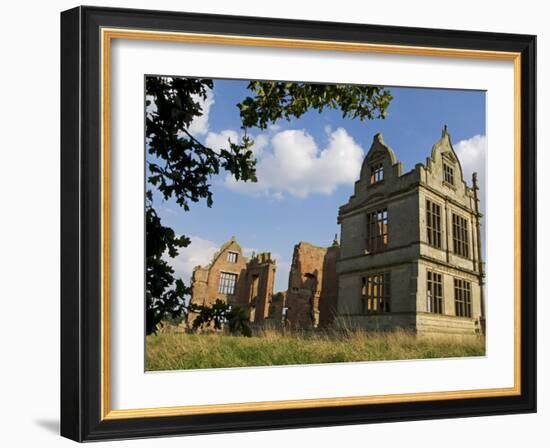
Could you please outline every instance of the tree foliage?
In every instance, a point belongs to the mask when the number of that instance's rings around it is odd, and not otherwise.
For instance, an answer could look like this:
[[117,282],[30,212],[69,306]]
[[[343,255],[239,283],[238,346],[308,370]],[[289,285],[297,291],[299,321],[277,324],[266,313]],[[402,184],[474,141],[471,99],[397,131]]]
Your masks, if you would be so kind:
[[166,200],[172,198],[187,212],[191,204],[205,198],[208,206],[213,205],[210,179],[223,169],[233,174],[236,179],[256,181],[251,148],[252,141],[245,135],[241,143],[229,142],[229,149],[206,147],[189,132],[192,121],[203,114],[200,102],[206,100],[208,92],[213,86],[212,80],[200,79],[155,77],[146,77],[146,142],[149,155],[147,167],[146,220],[146,333],[154,333],[165,316],[175,317],[185,312],[185,298],[191,291],[180,279],[174,279],[174,270],[165,259],[177,256],[179,248],[186,247],[191,243],[188,237],[176,235],[172,229],[163,225],[154,207],[154,189]]
[[174,270],[163,257],[165,253],[173,259],[178,253],[177,248],[187,246],[191,241],[185,236],[177,237],[172,229],[161,224],[161,220],[147,198],[146,210],[146,333],[150,334],[156,332],[157,325],[167,316],[177,318],[185,311],[183,298],[190,293],[190,288],[184,285],[182,279],[174,279]]
[[247,86],[253,95],[246,98],[238,105],[243,127],[248,128],[257,127],[263,130],[270,124],[282,119],[289,121],[294,118],[299,118],[309,110],[314,110],[320,113],[327,109],[340,109],[343,118],[358,119],[362,121],[368,119],[385,118],[387,109],[392,97],[388,90],[374,86],[313,84],[309,83],[252,81]]
[[164,317],[181,315],[185,310],[185,298],[191,291],[180,279],[174,279],[174,271],[166,259],[177,256],[179,248],[187,247],[190,243],[189,238],[176,235],[172,229],[163,225],[154,207],[155,189],[163,200],[172,199],[187,212],[192,204],[204,199],[210,208],[213,202],[210,180],[222,170],[233,175],[237,181],[256,181],[255,160],[251,148],[254,141],[247,135],[250,128],[263,129],[281,119],[289,120],[300,117],[309,110],[320,112],[328,108],[340,110],[343,117],[362,120],[385,117],[388,106],[392,98],[388,90],[376,86],[330,85],[284,82],[253,81],[248,84],[249,95],[236,105],[240,114],[242,125],[242,136],[239,141],[228,140],[226,148],[209,148],[190,132],[192,122],[204,113],[201,106],[214,86],[214,81],[210,79],[163,77],[146,77],[146,144],[149,155],[147,167],[146,236],[147,241],[146,268],[147,334],[154,333]]
[[232,334],[241,334],[248,337],[251,337],[251,330],[248,324],[248,317],[246,311],[239,307],[232,307],[218,298],[215,303],[210,306],[206,305],[189,304],[189,311],[197,314],[193,320],[192,325],[193,330],[213,328],[216,330],[221,330],[225,323]]

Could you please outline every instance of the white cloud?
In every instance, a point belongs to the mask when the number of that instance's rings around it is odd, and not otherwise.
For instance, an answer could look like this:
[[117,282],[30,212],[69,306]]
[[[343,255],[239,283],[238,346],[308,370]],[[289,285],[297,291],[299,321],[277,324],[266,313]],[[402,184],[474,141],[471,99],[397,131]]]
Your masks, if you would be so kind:
[[[201,106],[202,111],[202,115],[195,117],[189,126],[188,131],[195,137],[206,135],[208,133],[209,125],[209,115],[211,107],[215,104],[213,91],[211,89],[207,89],[206,95],[206,99],[204,99],[199,95],[191,95],[191,98]],[[146,99],[150,101],[150,103],[146,108],[146,115],[149,117],[158,110],[153,96],[147,94]],[[185,133],[179,132],[178,136],[183,136]]]
[[264,150],[268,147],[269,143],[269,139],[268,135],[264,134],[259,134],[259,135],[252,137],[254,143],[251,149],[256,158],[260,158],[263,154]]
[[[242,135],[235,131],[230,129],[228,130],[224,130],[218,133],[209,131],[204,141],[205,145],[217,151],[221,148],[229,150],[229,144],[228,140],[230,139],[232,143],[242,144]],[[253,143],[251,150],[256,158],[260,158],[262,156],[264,149],[269,145],[269,137],[265,134],[260,134],[256,136],[250,136],[254,143]]]
[[199,103],[202,109],[202,115],[195,118],[191,123],[188,130],[194,137],[207,134],[209,127],[209,115],[211,107],[215,103],[214,99],[214,95],[213,91],[209,89],[207,93],[206,99],[204,99],[198,95],[192,95],[192,98],[194,101]]
[[181,278],[187,287],[191,285],[191,276],[194,267],[200,265],[204,266],[210,263],[215,252],[219,249],[219,245],[209,240],[196,236],[189,236],[191,243],[188,247],[179,249],[178,257],[173,258],[165,257],[166,261],[170,264],[175,271],[175,278]]
[[254,195],[267,195],[280,200],[285,193],[297,197],[304,198],[314,193],[331,194],[339,185],[352,184],[358,179],[364,154],[363,150],[343,128],[338,128],[330,133],[328,146],[321,150],[311,135],[306,130],[286,130],[274,134],[270,140],[271,151],[266,151],[268,144],[266,139],[262,148],[263,155],[257,161],[257,183],[249,183],[237,182],[232,176],[228,175],[225,181],[226,186],[232,190]]
[[487,142],[486,136],[476,135],[469,139],[463,140],[455,144],[454,148],[460,160],[465,180],[471,185],[471,177],[473,172],[478,172],[478,179],[485,178],[485,166]]
[[232,143],[238,143],[240,139],[238,133],[233,130],[224,130],[219,133],[209,132],[205,140],[205,145],[212,149],[216,151],[222,148],[227,150],[229,147],[228,140],[231,139]]
[[146,114],[147,118],[151,118],[152,114],[158,111],[155,101],[154,96],[150,95],[146,95],[146,101],[147,101],[151,102],[146,106]]
[[486,181],[486,162],[487,140],[486,136],[476,135],[468,139],[460,141],[453,145],[456,153],[461,163],[464,179],[470,187],[472,184],[472,173],[477,171],[478,181],[480,190],[480,205],[482,213],[485,211]]

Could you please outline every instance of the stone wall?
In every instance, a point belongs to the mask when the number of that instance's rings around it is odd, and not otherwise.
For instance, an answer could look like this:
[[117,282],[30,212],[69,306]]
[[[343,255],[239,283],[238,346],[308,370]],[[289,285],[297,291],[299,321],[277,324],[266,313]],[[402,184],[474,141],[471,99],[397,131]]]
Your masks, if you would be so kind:
[[[339,286],[338,299],[338,318],[368,328],[407,327],[419,332],[436,332],[473,333],[479,330],[479,323],[483,315],[481,299],[483,274],[481,267],[477,236],[477,225],[479,218],[474,191],[463,178],[460,162],[454,151],[448,131],[444,128],[441,138],[434,145],[425,165],[418,163],[409,173],[404,173],[391,148],[385,144],[380,134],[376,135],[363,164],[360,179],[356,182],[354,193],[346,204],[340,207],[338,221],[341,225],[341,245],[340,258],[336,265]],[[390,275],[390,296],[389,311],[364,314],[363,279],[379,273]],[[369,251],[367,244],[367,216],[377,210],[387,210],[387,243],[381,250]],[[427,313],[427,270],[442,274],[443,292],[443,314]],[[441,211],[441,247],[430,246],[428,238],[426,200],[439,204]],[[470,282],[472,317],[456,317],[454,278]],[[453,243],[452,214],[462,216],[467,222],[468,255],[455,254]],[[383,166],[383,178],[372,179],[373,170]],[[449,182],[445,180],[444,165],[453,171],[453,179]],[[429,315],[412,319],[416,313]]]
[[416,321],[416,330],[419,335],[425,335],[429,336],[434,335],[466,335],[479,334],[481,330],[479,319],[458,317],[429,313],[424,313],[422,312],[417,314]]
[[[341,226],[341,242],[334,241],[331,247],[321,247],[305,242],[295,244],[287,291],[272,297],[276,266],[269,253],[262,253],[247,260],[234,237],[225,243],[208,266],[194,268],[192,303],[210,304],[219,299],[248,310],[250,322],[280,321],[286,308],[285,320],[289,326],[307,328],[331,325],[336,320],[337,325],[348,324],[369,329],[407,328],[422,333],[444,332],[461,334],[478,332],[483,315],[482,303],[483,273],[477,234],[479,218],[476,195],[463,178],[461,165],[454,151],[448,131],[444,128],[441,138],[433,146],[425,165],[419,163],[406,174],[391,148],[384,143],[381,134],[376,135],[361,168],[360,177],[348,202],[339,208],[338,222]],[[442,274],[442,314],[432,314],[428,308],[427,271]],[[460,279],[470,283],[471,317],[456,316],[454,279]],[[439,204],[441,247],[431,246],[428,238],[426,200]],[[367,216],[382,211],[387,214],[387,222],[375,224],[385,232],[384,244],[373,248],[367,244]],[[453,245],[452,214],[463,216],[467,223],[468,255],[456,254]],[[388,299],[365,300],[376,288],[367,291],[381,274],[384,278],[384,291],[389,291]],[[235,290],[229,295],[219,289],[221,273],[237,275]],[[444,174],[450,170],[454,173],[450,182]],[[364,303],[382,303],[367,309]]]
[[247,263],[245,275],[248,292],[248,297],[244,298],[247,303],[249,311],[250,322],[260,322],[270,318],[270,307],[272,302],[274,282],[276,269],[275,262],[271,257],[271,253],[262,253],[255,256]]
[[291,326],[308,328],[331,324],[336,307],[338,282],[336,271],[336,263],[339,257],[340,250],[336,240],[331,247],[319,247],[306,242],[301,242],[294,247],[293,255],[286,298],[287,316],[287,323]]
[[362,301],[362,278],[371,274],[385,273],[389,275],[390,296],[389,307],[390,313],[416,312],[417,308],[417,265],[414,263],[405,263],[352,272],[344,273],[339,275],[338,310],[338,315],[344,316],[361,314],[363,306]]
[[416,331],[416,313],[412,312],[392,313],[367,315],[361,314],[337,315],[335,318],[335,323],[338,328],[351,329],[361,329],[369,331],[382,331],[402,329],[410,331]]
[[[232,306],[245,309],[251,322],[260,321],[269,318],[269,310],[273,294],[274,277],[276,270],[276,261],[272,259],[270,253],[260,253],[249,258],[244,256],[241,247],[234,237],[221,247],[219,251],[213,256],[211,263],[207,266],[196,266],[193,272],[191,286],[192,290],[191,304],[211,306],[218,299]],[[221,278],[223,274],[235,277],[235,288],[228,291],[220,287]],[[187,320],[190,325],[196,314],[190,313]]]

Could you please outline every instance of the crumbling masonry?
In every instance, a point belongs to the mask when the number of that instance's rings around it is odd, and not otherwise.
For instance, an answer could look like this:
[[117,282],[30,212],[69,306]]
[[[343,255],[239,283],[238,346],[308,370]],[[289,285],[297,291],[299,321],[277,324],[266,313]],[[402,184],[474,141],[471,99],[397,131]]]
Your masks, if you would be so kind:
[[286,319],[291,326],[306,327],[315,327],[331,324],[337,308],[338,281],[336,273],[336,263],[339,257],[340,249],[336,237],[333,243],[329,248],[315,246],[306,242],[301,242],[295,246],[289,276],[288,289],[286,295],[286,306],[287,310]]
[[[251,322],[262,321],[269,318],[274,311],[271,307],[273,296],[273,287],[276,268],[276,262],[271,257],[271,253],[261,253],[248,258],[243,255],[241,247],[233,236],[229,241],[225,243],[213,257],[212,262],[206,267],[199,266],[195,267],[192,276],[192,294],[191,303],[198,305],[212,305],[218,298],[232,306],[237,306],[247,310]],[[192,321],[193,315],[188,316],[188,322]]]
[[299,242],[294,249],[287,291],[273,294],[273,288],[276,263],[268,252],[245,258],[235,238],[224,244],[208,267],[195,267],[192,282],[192,303],[210,304],[219,299],[248,310],[250,322],[272,320],[303,328],[345,324],[370,329],[406,328],[422,334],[442,333],[469,334],[484,332],[484,315],[483,296],[484,266],[482,258],[479,203],[477,180],[474,173],[472,188],[464,181],[460,162],[454,151],[446,126],[440,140],[435,143],[425,165],[419,163],[406,174],[391,148],[384,143],[381,134],[376,135],[362,166],[359,180],[355,183],[354,194],[338,211],[338,222],[342,228],[340,245],[336,238],[330,247],[318,247],[306,242]]

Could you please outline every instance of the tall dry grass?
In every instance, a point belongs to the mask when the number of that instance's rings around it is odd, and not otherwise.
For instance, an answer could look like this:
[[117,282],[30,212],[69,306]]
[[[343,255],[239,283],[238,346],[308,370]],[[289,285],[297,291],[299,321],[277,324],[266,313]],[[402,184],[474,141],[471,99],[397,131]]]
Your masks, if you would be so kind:
[[253,337],[234,336],[221,333],[201,334],[191,334],[167,330],[160,334],[147,336],[146,345],[146,370],[166,370],[286,365],[391,360],[447,358],[451,357],[482,356],[485,352],[485,339],[478,336],[419,336],[403,330],[387,331],[366,331],[361,329],[345,328],[309,331],[303,330],[285,330],[275,327],[254,328]]

